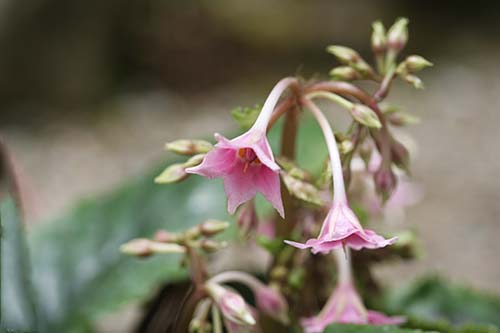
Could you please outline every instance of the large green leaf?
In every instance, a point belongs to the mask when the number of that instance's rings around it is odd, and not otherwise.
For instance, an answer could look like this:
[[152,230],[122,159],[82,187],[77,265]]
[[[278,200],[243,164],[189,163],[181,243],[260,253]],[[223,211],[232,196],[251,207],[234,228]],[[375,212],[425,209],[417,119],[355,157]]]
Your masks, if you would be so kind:
[[1,236],[0,240],[1,250],[0,256],[1,276],[1,300],[0,329],[7,331],[17,331],[32,332],[36,331],[37,326],[36,321],[36,315],[30,278],[28,251],[27,250],[20,215],[15,202],[10,196],[6,195],[1,198],[0,203],[0,216]]
[[386,306],[390,312],[400,312],[420,318],[433,319],[445,319],[454,324],[459,324],[471,322],[490,324],[500,326],[500,298],[494,296],[489,294],[481,293],[465,287],[457,286],[437,277],[428,277],[419,280],[407,287],[400,290],[390,290],[387,300]]
[[324,333],[437,333],[435,332],[409,329],[405,328],[399,328],[395,326],[380,326],[364,325],[342,324],[335,324],[327,327]]
[[139,301],[151,294],[160,283],[177,280],[185,276],[185,272],[179,268],[179,257],[174,255],[159,256],[142,260],[129,257],[119,253],[119,245],[135,237],[150,236],[158,229],[180,230],[200,222],[209,217],[226,218],[224,198],[221,185],[216,181],[208,181],[194,176],[181,184],[166,186],[155,185],[152,180],[158,172],[153,172],[109,195],[84,202],[68,215],[57,221],[45,225],[35,230],[30,238],[34,268],[35,285],[39,301],[38,307],[45,331],[59,332],[78,331],[92,331],[92,322],[102,314],[119,309],[122,305],[132,301]]

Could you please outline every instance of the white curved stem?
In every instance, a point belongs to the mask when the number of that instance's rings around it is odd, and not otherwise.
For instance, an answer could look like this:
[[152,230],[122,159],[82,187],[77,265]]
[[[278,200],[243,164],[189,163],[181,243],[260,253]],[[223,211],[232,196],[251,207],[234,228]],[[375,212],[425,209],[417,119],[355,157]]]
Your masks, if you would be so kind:
[[274,87],[271,91],[267,98],[257,119],[251,129],[256,129],[265,132],[275,107],[280,98],[283,93],[290,85],[297,84],[298,80],[292,77],[288,77],[279,81]]
[[342,284],[345,283],[352,283],[352,275],[350,255],[350,251],[347,247],[346,249],[338,248],[333,251],[336,259],[337,264],[338,278],[338,283]]
[[340,156],[334,134],[330,125],[327,119],[317,105],[308,98],[303,98],[302,101],[304,105],[308,108],[316,119],[323,132],[329,153],[333,175],[333,183],[334,193],[333,204],[347,204],[347,199],[344,182],[341,162],[340,160]]
[[263,284],[262,282],[253,276],[247,273],[239,271],[227,271],[218,274],[209,279],[208,282],[217,283],[217,284],[226,283],[231,281],[235,282],[239,282],[246,285],[251,289],[254,290],[262,286]]

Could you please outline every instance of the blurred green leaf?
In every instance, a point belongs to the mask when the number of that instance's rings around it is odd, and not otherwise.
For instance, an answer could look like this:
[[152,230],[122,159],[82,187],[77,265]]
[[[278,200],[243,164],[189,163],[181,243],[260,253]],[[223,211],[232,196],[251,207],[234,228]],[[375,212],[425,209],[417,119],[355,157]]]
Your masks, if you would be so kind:
[[0,329],[7,331],[14,331],[35,332],[37,327],[35,306],[30,276],[29,259],[19,212],[15,202],[9,195],[1,197],[0,206],[1,246],[0,264],[1,262],[1,302]]
[[500,298],[494,296],[490,294],[481,293],[465,287],[457,286],[437,277],[427,277],[421,279],[407,287],[399,290],[390,290],[387,297],[386,308],[391,312],[395,311],[400,313],[430,320],[446,319],[453,324],[463,324],[473,322],[487,324],[500,325]]
[[185,271],[179,267],[179,256],[175,255],[157,256],[141,260],[124,255],[118,250],[121,244],[134,238],[144,236],[150,236],[159,228],[178,231],[203,221],[208,217],[226,219],[225,200],[221,184],[198,177],[192,177],[181,184],[165,186],[152,184],[157,170],[109,195],[85,201],[63,218],[35,229],[30,240],[34,267],[35,285],[39,300],[38,309],[43,322],[44,331],[59,332],[91,332],[94,320],[104,313],[111,312],[132,301],[142,301],[153,293],[163,283],[179,280],[185,277]]
[[231,113],[234,119],[239,125],[241,129],[245,131],[251,128],[258,116],[261,110],[261,105],[256,105],[252,107],[239,107],[234,109]]
[[414,330],[405,328],[401,328],[394,326],[381,326],[363,325],[341,324],[335,324],[327,326],[325,333],[431,333],[430,331]]

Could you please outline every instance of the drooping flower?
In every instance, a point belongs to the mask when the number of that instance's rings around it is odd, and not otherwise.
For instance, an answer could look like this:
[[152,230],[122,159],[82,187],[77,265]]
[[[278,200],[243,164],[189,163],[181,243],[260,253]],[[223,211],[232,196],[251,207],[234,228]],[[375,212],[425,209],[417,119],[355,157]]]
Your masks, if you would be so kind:
[[309,239],[305,244],[292,241],[284,241],[288,244],[301,249],[310,248],[313,253],[327,253],[340,247],[348,247],[358,250],[364,248],[380,248],[391,244],[396,241],[396,237],[387,240],[376,234],[373,230],[364,229],[356,216],[349,206],[345,189],[341,163],[338,149],[333,132],[326,118],[316,105],[305,98],[304,103],[317,119],[323,131],[329,152],[333,175],[334,193],[332,205],[324,221],[318,238]]
[[405,321],[404,317],[389,317],[382,313],[366,309],[359,295],[351,282],[344,282],[338,284],[320,313],[316,316],[303,319],[301,323],[304,328],[305,333],[316,333],[323,332],[324,328],[333,323],[369,324],[378,325],[398,325]]
[[243,134],[231,140],[227,139],[221,135],[215,133],[215,138],[218,142],[212,150],[207,153],[202,163],[198,166],[186,169],[186,172],[198,174],[210,178],[223,178],[224,186],[228,201],[228,210],[232,215],[239,205],[251,199],[259,192],[268,200],[283,218],[284,212],[280,190],[279,167],[276,163],[266,135],[267,126],[275,106],[281,95],[288,86],[297,81],[291,78],[287,78],[282,80],[274,87],[263,106],[262,110],[252,128]]
[[218,142],[213,150],[208,153],[200,165],[187,169],[186,172],[198,174],[210,178],[218,177],[223,179],[225,191],[228,199],[228,210],[232,215],[239,205],[251,199],[259,192],[275,207],[282,217],[284,213],[283,206],[281,199],[279,172],[280,168],[276,163],[264,132],[253,129],[234,139],[229,140],[218,134],[214,135]]
[[334,203],[324,221],[318,238],[309,239],[305,244],[291,241],[285,241],[290,245],[294,246],[301,249],[310,248],[313,253],[327,253],[337,248],[344,247],[349,247],[356,250],[367,248],[371,249],[384,247],[393,243],[397,238],[392,238],[387,240],[377,234],[373,231],[362,227],[358,219],[354,213],[346,203]]

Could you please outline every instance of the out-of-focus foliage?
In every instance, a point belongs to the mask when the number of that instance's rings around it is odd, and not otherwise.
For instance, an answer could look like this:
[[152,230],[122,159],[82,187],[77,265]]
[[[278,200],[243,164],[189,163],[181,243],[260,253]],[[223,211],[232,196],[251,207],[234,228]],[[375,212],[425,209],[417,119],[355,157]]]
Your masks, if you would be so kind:
[[64,217],[34,230],[30,242],[34,266],[33,270],[35,286],[38,298],[38,310],[45,331],[59,332],[78,331],[92,331],[92,322],[102,314],[118,310],[121,306],[132,301],[142,301],[153,294],[160,284],[185,278],[185,271],[179,265],[179,257],[175,255],[159,256],[143,260],[139,260],[122,254],[119,250],[121,244],[136,237],[149,236],[158,229],[167,228],[174,231],[182,229],[200,222],[208,216],[224,217],[224,197],[219,184],[194,177],[179,187],[173,185],[168,187],[156,185],[152,181],[155,171],[125,186],[112,194],[83,202],[74,210]]
[[[430,331],[414,330],[404,328],[400,328],[393,326],[378,326],[364,325],[342,324],[334,324],[336,325],[331,325],[326,328],[325,333],[432,333]],[[433,333],[437,332],[432,332]]]
[[23,231],[23,227],[17,205],[9,195],[4,195],[0,201],[0,214],[1,236],[0,240],[1,250],[0,256],[1,272],[1,281],[0,290],[1,300],[0,329],[6,331],[11,330],[27,332],[36,332],[36,315],[31,283],[29,260]]
[[440,320],[444,319],[454,324],[461,324],[473,322],[477,323],[492,324],[500,326],[500,298],[490,295],[482,294],[465,287],[455,286],[447,281],[436,277],[429,277],[417,281],[406,288],[401,290],[390,290],[387,299],[386,306],[389,311],[396,311],[419,318],[425,318],[429,320]]

